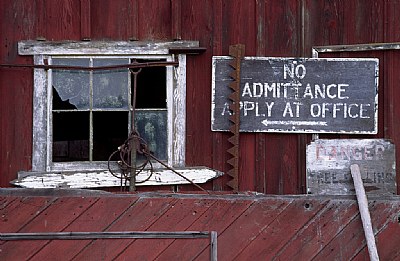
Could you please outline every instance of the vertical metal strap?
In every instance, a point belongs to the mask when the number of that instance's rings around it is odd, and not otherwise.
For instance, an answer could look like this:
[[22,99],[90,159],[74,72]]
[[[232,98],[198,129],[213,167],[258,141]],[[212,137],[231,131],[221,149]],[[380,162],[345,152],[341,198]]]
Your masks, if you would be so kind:
[[228,171],[228,175],[232,178],[227,184],[227,185],[232,188],[235,193],[239,190],[238,182],[239,166],[239,138],[240,116],[240,85],[241,63],[242,58],[244,57],[245,47],[244,45],[239,44],[237,45],[231,45],[229,48],[229,55],[233,58],[229,65],[234,69],[230,75],[233,80],[229,85],[232,92],[229,96],[229,100],[231,101],[230,108],[232,114],[229,118],[231,124],[230,131],[232,135],[228,140],[232,145],[228,150],[228,152],[232,157],[228,160],[228,164],[233,167]]

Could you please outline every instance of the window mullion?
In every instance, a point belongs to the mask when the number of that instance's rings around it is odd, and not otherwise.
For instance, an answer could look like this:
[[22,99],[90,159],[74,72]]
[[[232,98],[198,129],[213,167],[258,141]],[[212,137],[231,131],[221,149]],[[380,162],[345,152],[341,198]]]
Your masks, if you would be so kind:
[[[90,71],[89,82],[90,80],[89,87],[89,122],[90,120],[89,127],[89,161],[92,162],[93,160],[93,71]],[[93,58],[90,58],[90,62],[88,66],[93,67]]]

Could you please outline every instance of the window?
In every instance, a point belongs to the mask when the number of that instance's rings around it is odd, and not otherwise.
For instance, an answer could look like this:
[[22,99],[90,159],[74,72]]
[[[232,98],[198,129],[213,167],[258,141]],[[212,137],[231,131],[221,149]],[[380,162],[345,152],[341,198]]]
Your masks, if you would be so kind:
[[[136,85],[135,114],[135,128],[148,145],[150,149],[157,158],[164,161],[168,161],[168,129],[166,67],[144,67],[131,74],[128,68],[108,70],[90,71],[68,70],[50,70],[48,78],[49,91],[52,97],[49,101],[51,101],[50,126],[49,130],[52,144],[50,156],[53,166],[63,166],[59,162],[96,162],[107,161],[109,157],[126,139],[131,129],[132,122],[134,77],[137,77]],[[145,60],[134,57],[96,57],[74,58],[56,57],[52,56],[49,62],[53,65],[63,66],[100,67],[123,65],[138,63],[165,62],[167,59],[153,59]]]
[[[43,69],[34,69],[33,131],[32,171],[19,176],[48,175],[40,181],[56,177],[58,186],[63,186],[60,175],[67,172],[93,174],[98,178],[107,171],[107,160],[112,151],[123,143],[131,129],[133,77],[126,68],[114,70],[67,70],[61,68]],[[198,48],[198,42],[189,41],[161,42],[54,42],[21,41],[19,45],[19,55],[33,55],[35,65],[95,67],[157,61],[178,62],[178,66],[153,67],[143,68],[137,78],[137,97],[135,115],[135,124],[142,137],[146,139],[150,148],[159,159],[176,168],[185,167],[185,135],[186,73],[186,55],[170,53],[170,49]],[[68,187],[91,187],[120,185],[119,179],[111,182],[92,180],[87,184],[68,185]],[[212,170],[205,181],[193,181],[204,182],[221,174]],[[41,187],[37,182],[32,187]]]

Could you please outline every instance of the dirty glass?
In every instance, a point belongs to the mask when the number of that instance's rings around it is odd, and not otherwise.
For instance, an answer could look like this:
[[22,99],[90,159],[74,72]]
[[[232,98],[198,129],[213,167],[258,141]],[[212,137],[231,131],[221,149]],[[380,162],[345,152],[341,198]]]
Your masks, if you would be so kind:
[[[167,110],[135,110],[135,125],[136,129],[141,137],[146,141],[149,148],[151,152],[153,152],[156,157],[161,160],[167,160]],[[137,158],[140,159],[140,157]]]
[[[90,103],[89,104],[90,78],[90,71],[70,70],[55,70],[54,68],[53,73],[52,89],[53,95],[53,110],[64,110],[85,109],[89,109]],[[53,58],[52,63],[55,65],[78,66],[83,67],[89,67],[89,59],[77,59],[57,58]]]
[[[128,109],[128,89],[129,69],[118,69],[116,70],[101,70],[93,72],[93,109]],[[129,59],[93,59],[93,67],[107,66],[129,64]]]

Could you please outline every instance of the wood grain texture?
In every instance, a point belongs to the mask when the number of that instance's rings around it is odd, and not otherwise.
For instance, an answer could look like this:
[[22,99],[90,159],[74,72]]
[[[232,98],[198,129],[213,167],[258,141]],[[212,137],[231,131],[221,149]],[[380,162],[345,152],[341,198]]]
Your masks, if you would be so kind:
[[[29,190],[22,189],[9,196],[4,195],[0,197],[0,232],[43,232],[160,231],[178,232],[189,231],[216,231],[218,235],[218,260],[248,259],[261,260],[354,260],[364,260],[366,245],[356,199],[350,196],[333,198],[317,196],[271,196],[248,194],[235,195],[231,194],[218,195],[162,193],[117,194],[93,192],[82,196],[74,195],[66,190],[55,190],[47,197],[48,190],[34,196],[27,196]],[[210,239],[100,239],[95,240],[44,240],[0,241],[0,258],[6,260],[11,257],[17,260],[26,259],[35,260],[52,259],[57,260],[64,259],[91,260],[114,259],[118,260],[131,259],[169,260],[178,258],[182,260],[210,260]],[[397,247],[400,242],[398,234],[399,222],[400,200],[398,196],[384,198],[380,197],[370,197],[369,201],[373,230],[377,238],[377,247],[382,260],[398,260],[400,252]]]
[[[139,40],[170,41],[180,36],[183,40],[198,40],[201,47],[208,48],[204,54],[187,57],[187,104],[186,166],[202,165],[222,171],[228,170],[226,153],[228,134],[210,131],[211,69],[211,56],[216,55],[227,55],[229,45],[241,43],[246,45],[246,55],[297,57],[301,56],[310,57],[312,46],[343,44],[390,42],[400,42],[399,2],[395,0],[383,1],[366,0],[362,1],[351,1],[285,0],[281,1],[265,0],[239,1],[217,0],[213,1],[179,0],[169,1],[111,0],[97,1],[81,0],[37,0],[28,2],[5,0],[0,3],[1,32],[0,63],[32,63],[31,57],[19,57],[16,42],[29,39],[66,40],[80,40],[88,35],[93,40]],[[304,193],[305,173],[305,148],[312,135],[305,134],[250,134],[243,135],[241,140],[240,165],[240,189],[276,194],[295,193]],[[0,186],[9,187],[9,182],[16,178],[18,171],[31,169],[32,153],[32,71],[26,70],[0,68]],[[356,53],[334,53],[325,57],[379,57],[380,65],[378,134],[369,137],[392,138],[396,146],[400,146],[397,117],[400,111],[396,102],[398,75],[398,50],[390,51],[371,51]],[[227,178],[222,177],[206,185],[215,190],[230,190],[226,185]],[[326,135],[328,138],[349,136]],[[179,190],[191,190],[190,186]]]

